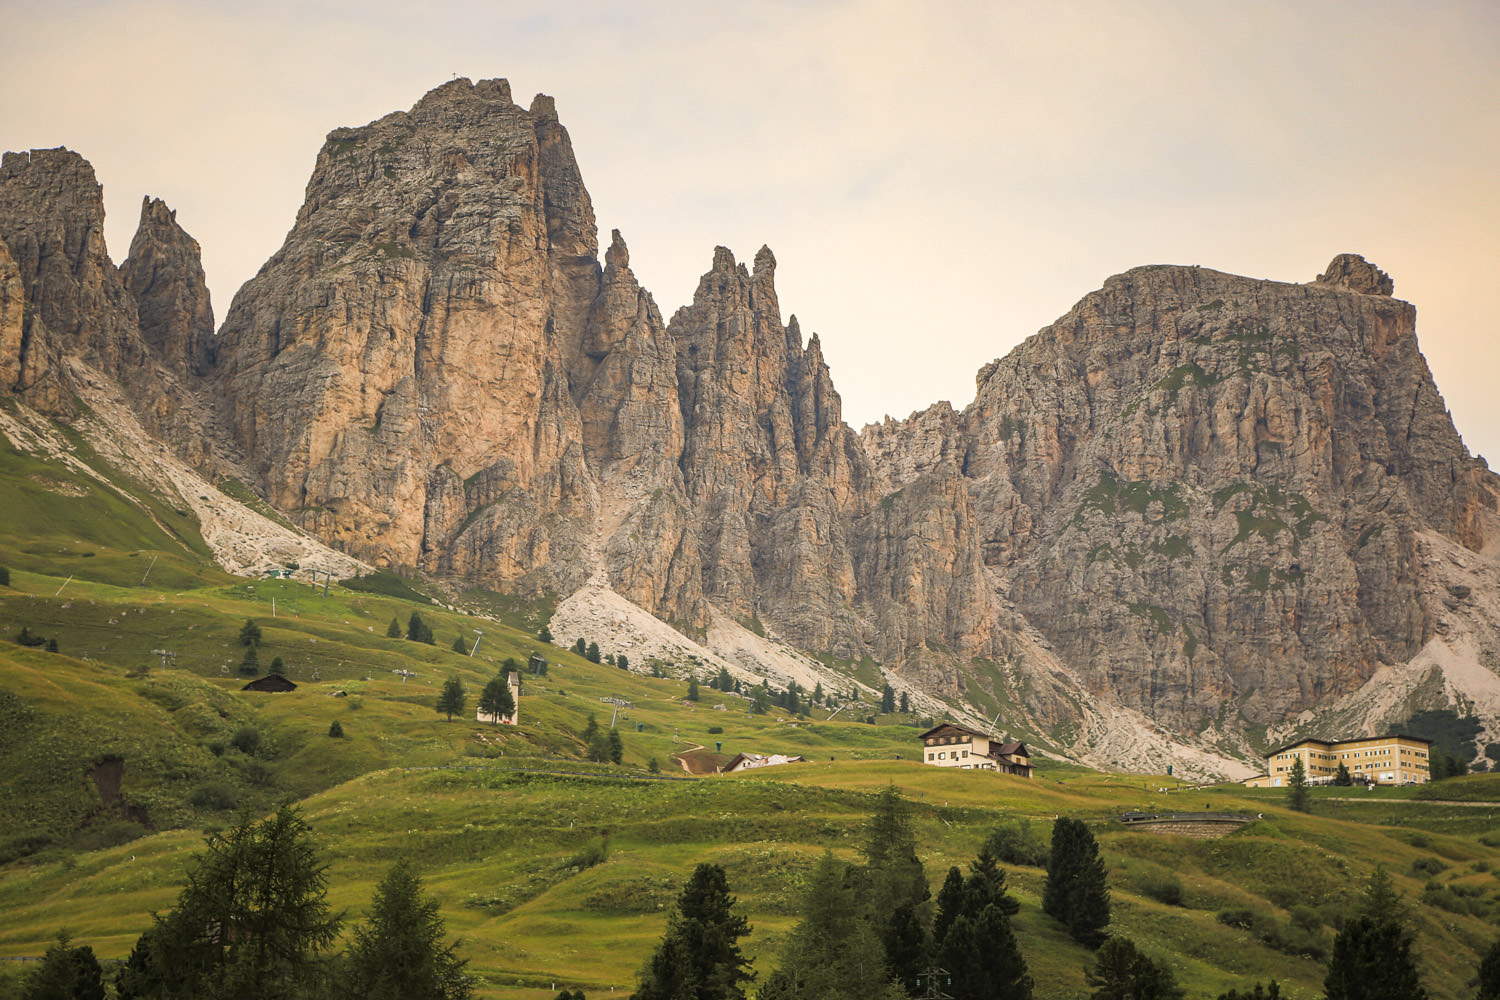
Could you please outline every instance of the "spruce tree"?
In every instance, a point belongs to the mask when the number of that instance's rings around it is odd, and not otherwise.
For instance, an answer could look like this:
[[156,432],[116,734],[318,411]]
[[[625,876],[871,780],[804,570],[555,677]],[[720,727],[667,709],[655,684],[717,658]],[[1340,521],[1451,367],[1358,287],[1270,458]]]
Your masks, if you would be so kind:
[[1142,954],[1128,938],[1110,937],[1099,947],[1094,961],[1084,972],[1089,985],[1098,987],[1089,1000],[1183,1000],[1184,992],[1177,984],[1169,967]]
[[572,648],[573,652],[580,656],[584,656],[586,652],[587,646],[586,640],[580,636],[575,642]]
[[356,928],[342,967],[339,993],[350,1000],[465,1000],[472,995],[472,982],[464,972],[465,961],[455,956],[456,943],[445,943],[445,926],[436,901],[427,895],[407,860],[398,860],[377,887],[366,922]]
[[1353,778],[1345,763],[1341,761],[1339,764],[1332,782],[1333,786],[1345,787],[1349,787],[1353,785]]
[[497,727],[500,720],[511,715],[515,710],[516,706],[507,678],[503,674],[490,680],[483,689],[478,702],[479,712],[496,717],[494,723]]
[[894,713],[896,706],[895,695],[894,690],[888,682],[883,688],[881,706],[880,712],[887,714]]
[[393,617],[386,633],[387,637],[392,638],[400,638],[402,635],[402,630],[398,618]]
[[593,663],[597,664],[601,662],[601,657],[599,648],[596,642],[590,642],[587,646],[584,655],[586,659]]
[[273,658],[268,668],[268,675],[285,676],[285,668],[284,663],[281,657],[278,656]]
[[436,710],[446,714],[447,721],[451,722],[453,716],[463,714],[466,700],[464,689],[460,680],[455,676],[448,679],[445,683],[436,703]]
[[1104,866],[1093,835],[1082,821],[1063,818],[1055,822],[1043,898],[1043,909],[1064,925],[1072,937],[1089,948],[1098,948],[1105,938],[1104,929],[1110,921],[1109,893],[1106,884]]
[[22,1000],[105,1000],[105,991],[101,967],[90,945],[72,946],[67,932],[60,932],[56,942],[47,949],[40,964],[25,975],[20,996]]
[[461,654],[468,654],[468,648],[461,633],[455,637],[451,648],[455,652]]
[[1032,982],[1008,920],[1019,908],[1019,904],[1005,892],[1004,872],[997,867],[994,852],[986,845],[972,864],[970,875],[965,879],[956,868],[951,868],[938,899],[938,914],[933,927],[934,963],[950,973],[951,981],[946,987],[956,1000],[1025,1000],[1031,996]]
[[1478,989],[1474,1000],[1500,1000],[1500,939],[1497,939],[1481,961],[1478,970]]
[[1288,785],[1287,803],[1290,808],[1296,811],[1309,812],[1309,794],[1307,788],[1305,767],[1300,757],[1295,759],[1290,773]]
[[607,744],[607,753],[610,763],[621,764],[623,760],[623,740],[618,730],[613,728],[608,731]]
[[545,643],[551,643],[553,640],[553,636],[548,627],[544,625],[538,632],[538,640]]
[[737,942],[751,930],[744,917],[732,911],[736,900],[730,896],[723,868],[715,864],[699,864],[678,898],[675,910],[670,916],[664,938],[642,972],[633,1000],[744,1000],[744,984],[754,978]]
[[255,647],[261,644],[262,638],[261,629],[255,621],[247,618],[239,633],[239,641],[241,645]]
[[1327,1000],[1425,1000],[1427,995],[1422,985],[1412,950],[1413,935],[1408,927],[1406,910],[1384,867],[1379,866],[1364,893],[1358,914],[1346,922],[1335,938],[1324,984]]
[[413,611],[410,617],[406,634],[407,640],[425,643],[430,645],[435,644],[435,637],[433,631],[424,621],[418,612]]
[[696,702],[700,700],[700,691],[698,682],[695,676],[688,679],[687,691],[685,697],[686,700]]

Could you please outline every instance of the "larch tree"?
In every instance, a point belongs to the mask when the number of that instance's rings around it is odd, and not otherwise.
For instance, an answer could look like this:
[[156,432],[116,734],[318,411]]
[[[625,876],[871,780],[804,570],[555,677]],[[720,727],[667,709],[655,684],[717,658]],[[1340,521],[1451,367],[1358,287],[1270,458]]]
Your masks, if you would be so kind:
[[467,1000],[472,994],[472,981],[464,972],[466,961],[456,956],[456,942],[445,942],[445,926],[437,902],[425,893],[421,882],[406,859],[398,860],[377,887],[366,922],[354,928],[353,939],[342,964],[339,993],[348,1000]]
[[214,835],[190,872],[175,906],[140,938],[117,982],[120,998],[152,997],[172,1000],[287,1000],[317,993],[324,984],[322,953],[336,940],[341,919],[327,904],[327,867],[312,842],[310,829],[297,809],[287,804],[259,824],[246,818],[229,831]]

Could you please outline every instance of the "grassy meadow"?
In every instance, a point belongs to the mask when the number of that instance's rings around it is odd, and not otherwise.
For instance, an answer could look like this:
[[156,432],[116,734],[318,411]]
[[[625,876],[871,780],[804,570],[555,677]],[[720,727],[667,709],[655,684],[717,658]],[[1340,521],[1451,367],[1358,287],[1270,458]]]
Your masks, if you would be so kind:
[[[824,850],[854,861],[876,792],[892,784],[912,803],[921,856],[935,892],[950,865],[966,865],[997,824],[1024,818],[1044,841],[1056,816],[1091,819],[1108,867],[1115,930],[1169,963],[1193,998],[1276,977],[1289,998],[1319,997],[1328,947],[1377,864],[1385,866],[1406,898],[1431,995],[1460,999],[1500,920],[1500,776],[1472,776],[1424,789],[1314,789],[1312,814],[1291,813],[1280,790],[1181,786],[1168,777],[1108,774],[1043,759],[1034,779],[922,767],[915,738],[925,720],[896,715],[865,722],[748,714],[745,700],[703,686],[698,704],[685,702],[686,684],[592,663],[534,637],[550,608],[477,592],[440,606],[393,578],[370,590],[229,577],[213,566],[190,517],[13,451],[0,439],[0,563],[12,571],[0,597],[0,959],[40,955],[61,928],[108,960],[123,958],[156,911],[169,909],[206,834],[288,798],[299,801],[327,857],[331,902],[355,920],[391,862],[410,857],[434,894],[484,997],[550,1000],[562,986],[624,997],[661,933],[679,886],[697,862],[720,862],[754,929],[745,946],[762,975],[770,971],[794,926],[807,877]],[[1015,929],[1042,998],[1086,997],[1086,952],[1039,910],[1044,871],[1019,865],[1006,876],[1022,906]],[[551,661],[546,675],[524,678],[519,726],[493,727],[473,721],[478,692],[507,656],[524,662],[537,650]],[[1126,810],[1234,812],[1256,819],[1222,839],[1198,840],[1126,828],[1113,819]],[[260,671],[278,656],[298,690],[273,696],[242,691],[240,628],[248,618],[261,627]],[[740,751],[805,754],[807,762],[731,776],[689,777],[676,760],[721,761]],[[581,735],[590,715],[609,727],[616,706],[624,762],[588,764]],[[433,706],[448,677],[461,678],[470,697],[464,715],[448,722]],[[393,618],[404,628],[414,610],[434,629],[435,646],[386,637]],[[14,643],[22,628],[58,643],[57,653]],[[476,656],[452,651],[455,636],[471,645],[477,628],[486,633]],[[17,975],[26,963],[1,962],[0,989]]]

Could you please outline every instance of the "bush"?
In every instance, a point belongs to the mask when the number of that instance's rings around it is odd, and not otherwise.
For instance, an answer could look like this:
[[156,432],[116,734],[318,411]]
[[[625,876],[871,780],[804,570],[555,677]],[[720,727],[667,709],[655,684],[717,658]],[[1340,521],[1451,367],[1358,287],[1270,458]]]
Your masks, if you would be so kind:
[[1438,858],[1429,856],[1414,860],[1411,867],[1414,875],[1436,875],[1448,869],[1448,865]]
[[246,755],[254,755],[262,746],[262,734],[252,726],[247,725],[241,727],[235,732],[230,741],[230,745]]
[[343,728],[337,719],[331,722],[328,732],[328,736],[334,738],[342,738],[344,734]]
[[708,734],[713,735],[721,735],[724,731],[722,726],[710,726],[707,730]]
[[13,835],[0,840],[0,865],[33,855],[52,845],[53,839],[51,835],[39,832],[31,832]]
[[1148,873],[1137,879],[1137,886],[1143,894],[1164,904],[1179,907],[1184,906],[1184,889],[1179,879],[1171,873]]
[[92,826],[81,831],[74,837],[73,846],[80,850],[87,851],[100,850],[121,845],[147,835],[149,831],[142,824],[124,819],[115,819],[96,826]]
[[998,859],[1008,864],[1039,868],[1046,868],[1049,854],[1049,846],[1032,833],[1029,820],[1023,817],[1000,824],[990,835],[985,845]]
[[563,864],[563,868],[571,868],[586,869],[597,865],[605,861],[608,855],[608,842],[606,838],[601,838],[586,845],[577,853]]
[[235,808],[238,798],[230,786],[221,782],[208,782],[197,787],[188,795],[188,802],[197,809],[228,810]]
[[10,587],[10,573],[8,568],[0,565],[0,586]]

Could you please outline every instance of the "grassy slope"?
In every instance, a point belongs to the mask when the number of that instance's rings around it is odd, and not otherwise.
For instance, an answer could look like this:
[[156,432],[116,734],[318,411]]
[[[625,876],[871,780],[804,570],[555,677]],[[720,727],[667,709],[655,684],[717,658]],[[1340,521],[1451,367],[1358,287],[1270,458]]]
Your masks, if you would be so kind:
[[[456,673],[474,695],[505,655],[525,659],[539,644],[525,632],[437,607],[419,607],[439,640],[432,648],[384,636],[393,616],[403,623],[418,604],[335,588],[326,599],[296,581],[236,581],[201,565],[195,546],[161,530],[138,506],[105,491],[74,499],[96,506],[48,522],[49,512],[66,509],[54,492],[0,515],[0,562],[11,559],[13,588],[0,588],[0,640],[24,626],[60,641],[60,655],[0,643],[0,839],[30,836],[51,840],[31,857],[0,867],[0,955],[39,954],[61,926],[104,956],[124,956],[153,911],[170,906],[204,830],[227,823],[233,811],[192,804],[194,790],[217,783],[245,808],[263,809],[285,794],[301,798],[330,858],[333,902],[357,915],[393,857],[415,858],[490,996],[553,997],[552,982],[625,991],[660,933],[680,881],[697,861],[721,861],[756,927],[747,947],[762,971],[773,968],[808,872],[825,847],[853,860],[872,793],[892,781],[916,804],[923,858],[935,887],[951,864],[965,865],[991,827],[1009,816],[1032,816],[1042,836],[1053,816],[1107,817],[1128,809],[1217,809],[1263,814],[1266,818],[1221,841],[1190,841],[1099,825],[1115,901],[1116,928],[1172,963],[1193,997],[1275,975],[1299,998],[1320,994],[1321,964],[1281,953],[1214,918],[1220,910],[1246,907],[1289,935],[1294,906],[1304,921],[1327,922],[1348,909],[1376,861],[1388,865],[1411,904],[1434,997],[1459,997],[1493,931],[1484,919],[1421,902],[1427,880],[1497,912],[1495,808],[1420,801],[1409,789],[1362,793],[1315,789],[1315,816],[1287,813],[1280,792],[1234,787],[1159,793],[1166,780],[1101,774],[1056,764],[1033,781],[918,766],[913,728],[838,721],[795,726],[745,714],[741,702],[704,688],[700,705],[682,704],[683,685],[591,664],[554,647],[550,676],[527,681],[517,729],[445,721],[431,708],[439,685]],[[1082,996],[1084,954],[1038,911],[1043,872],[1020,867],[1008,876],[1023,905],[1016,930],[1043,997]],[[803,752],[811,763],[695,782],[645,780],[644,764],[722,739],[724,751]],[[238,628],[247,616],[263,627],[262,665],[281,655],[301,689],[287,696],[240,693]],[[87,770],[109,754],[125,757],[124,795],[164,831],[125,842],[141,830],[103,808]],[[608,696],[624,699],[625,767],[580,764],[580,732],[589,713],[609,724]],[[1500,800],[1500,777],[1475,777],[1450,787],[1470,803]],[[175,572],[141,587],[135,568],[157,551]],[[479,657],[462,657],[447,647],[477,626],[487,633]],[[1145,890],[1176,877],[1186,906],[1165,906]],[[247,725],[264,736],[254,755],[228,744]],[[607,840],[607,860],[589,868],[574,862]],[[61,475],[8,452],[25,475]],[[517,773],[517,769],[585,771],[599,778]],[[175,668],[160,669],[157,648],[176,652]],[[347,738],[325,735],[336,718]]]

